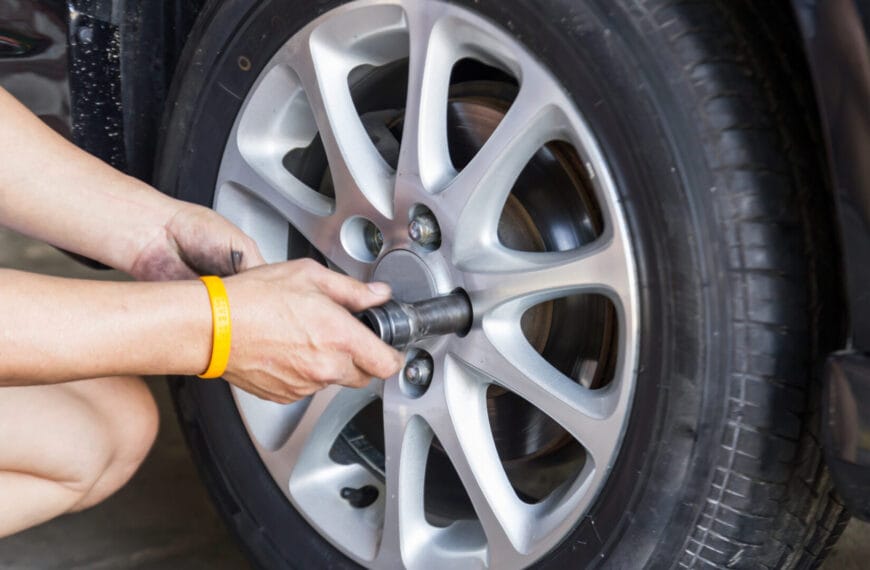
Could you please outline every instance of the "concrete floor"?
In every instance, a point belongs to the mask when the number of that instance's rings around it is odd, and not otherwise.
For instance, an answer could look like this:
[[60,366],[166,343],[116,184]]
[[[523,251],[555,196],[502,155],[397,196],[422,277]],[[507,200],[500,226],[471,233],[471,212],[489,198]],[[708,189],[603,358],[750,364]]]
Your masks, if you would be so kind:
[[[160,406],[162,427],[154,450],[129,485],[102,505],[82,513],[66,516],[18,535],[0,541],[0,569],[97,569],[224,570],[249,568],[209,502],[206,491],[200,484],[177,425],[164,380],[157,378],[150,383]],[[0,267],[15,268],[55,275],[83,278],[120,279],[118,274],[88,270],[47,246],[30,241],[0,228]],[[855,570],[870,568],[870,525],[854,520],[823,568],[827,570]]]

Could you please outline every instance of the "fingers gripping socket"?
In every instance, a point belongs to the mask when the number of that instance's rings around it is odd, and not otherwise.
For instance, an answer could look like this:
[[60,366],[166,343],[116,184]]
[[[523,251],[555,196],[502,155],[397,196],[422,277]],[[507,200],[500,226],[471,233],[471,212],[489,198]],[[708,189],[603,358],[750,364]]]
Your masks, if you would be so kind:
[[471,304],[466,294],[460,290],[452,294],[412,303],[404,303],[392,300],[381,306],[368,309],[359,315],[360,320],[387,344],[402,349],[424,338],[450,334],[464,334],[470,329],[473,317]]

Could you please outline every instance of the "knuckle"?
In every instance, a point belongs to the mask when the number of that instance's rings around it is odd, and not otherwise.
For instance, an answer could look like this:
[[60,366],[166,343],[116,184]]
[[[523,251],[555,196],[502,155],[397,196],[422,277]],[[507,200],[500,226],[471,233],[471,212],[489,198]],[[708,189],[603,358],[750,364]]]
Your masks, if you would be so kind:
[[319,265],[313,260],[309,258],[302,258],[297,261],[297,266],[296,271],[302,274],[307,276],[311,276]]
[[299,399],[293,394],[285,394],[274,399],[275,402],[279,404],[285,405],[293,403]]
[[385,366],[380,366],[376,373],[377,377],[383,379],[389,378],[395,374],[399,370],[391,365],[387,365]]
[[301,398],[295,386],[286,384],[280,387],[279,396],[281,400],[281,403],[285,404],[292,403]]
[[318,276],[328,275],[331,273],[325,267],[315,260],[310,258],[306,258],[306,265],[311,275]]
[[305,397],[306,395],[298,389],[289,390],[285,396],[285,403],[292,403],[297,401]]
[[391,350],[387,349],[379,354],[374,362],[376,371],[382,377],[386,377],[391,376],[396,373],[401,366],[399,358],[395,356]]
[[272,402],[280,404],[284,404],[288,403],[287,400],[287,396],[284,394],[278,394],[269,392],[265,394],[264,398]]
[[345,331],[343,331],[335,335],[332,340],[333,345],[338,351],[351,355],[359,351],[358,344],[352,336]]
[[379,378],[386,378],[390,376],[394,373],[392,366],[388,365],[382,361],[376,364],[373,371]]
[[294,385],[299,384],[308,383],[314,381],[321,381],[322,367],[312,362],[304,363],[304,366],[300,368],[298,377],[295,380]]
[[341,379],[342,375],[340,368],[331,362],[323,364],[319,370],[316,379],[320,381],[329,383],[337,381]]
[[367,386],[371,381],[371,377],[367,374],[361,372],[357,374],[355,379],[353,383],[354,387],[359,388],[363,388]]

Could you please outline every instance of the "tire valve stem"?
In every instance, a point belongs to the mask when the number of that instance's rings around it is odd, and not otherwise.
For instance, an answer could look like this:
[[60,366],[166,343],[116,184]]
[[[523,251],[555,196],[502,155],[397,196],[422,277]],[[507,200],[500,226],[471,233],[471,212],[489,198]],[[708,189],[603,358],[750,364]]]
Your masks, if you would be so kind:
[[352,507],[361,509],[371,506],[377,499],[379,495],[378,489],[371,485],[366,485],[358,488],[345,487],[341,489],[340,494],[341,498],[345,499]]

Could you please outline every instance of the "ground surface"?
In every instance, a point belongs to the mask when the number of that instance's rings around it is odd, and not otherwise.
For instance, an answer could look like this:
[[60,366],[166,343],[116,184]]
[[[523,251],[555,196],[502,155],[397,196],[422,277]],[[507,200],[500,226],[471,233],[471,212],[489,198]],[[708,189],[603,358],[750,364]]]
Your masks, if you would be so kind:
[[[13,537],[0,540],[0,569],[107,569],[214,570],[247,569],[247,565],[211,506],[206,492],[200,484],[176,423],[163,379],[152,379],[151,385],[161,409],[162,428],[154,449],[141,470],[127,487],[102,505],[83,513],[65,517]],[[0,267],[24,269],[48,274],[86,278],[122,278],[116,274],[88,270],[47,246],[35,243],[0,229]],[[827,570],[857,570],[870,567],[870,525],[853,521],[823,568]]]

